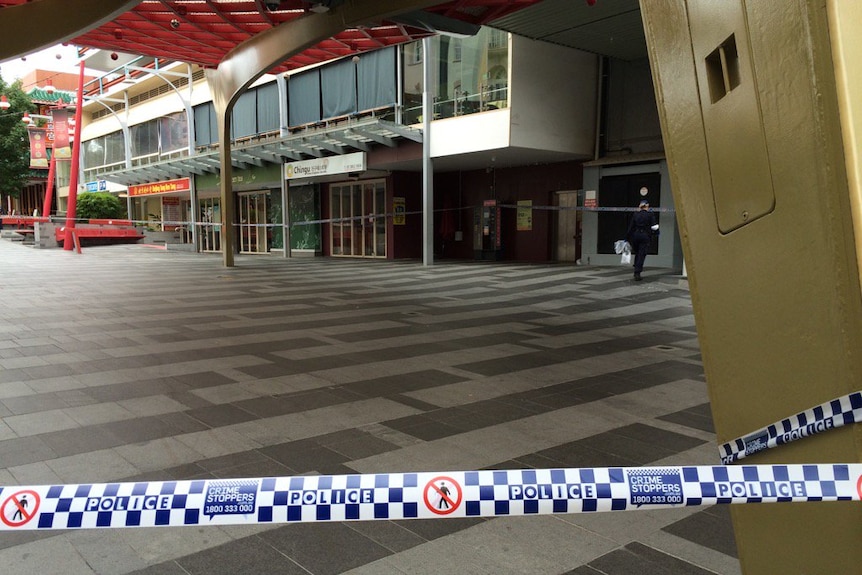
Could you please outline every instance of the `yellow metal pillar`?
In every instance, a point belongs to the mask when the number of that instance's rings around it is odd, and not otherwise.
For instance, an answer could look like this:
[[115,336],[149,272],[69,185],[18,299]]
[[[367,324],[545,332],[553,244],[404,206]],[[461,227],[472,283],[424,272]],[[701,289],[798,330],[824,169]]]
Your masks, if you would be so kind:
[[282,24],[259,34],[240,44],[228,53],[216,69],[207,70],[207,79],[212,95],[218,124],[221,177],[220,197],[222,221],[222,248],[225,267],[233,267],[234,261],[235,231],[233,227],[234,211],[231,175],[232,170],[230,147],[230,117],[234,105],[242,93],[257,79],[273,67],[294,55],[342,31],[366,22],[373,22],[399,14],[439,4],[439,0],[348,0],[343,4],[323,13],[311,12],[302,18]]
[[[722,443],[829,400],[862,389],[862,195],[860,191],[859,140],[862,129],[862,3],[843,0],[641,0],[641,6],[696,319],[718,440]],[[862,505],[842,502],[731,507],[742,570],[747,574],[858,573],[862,562]],[[750,456],[745,464],[862,462],[862,427],[848,426]]]

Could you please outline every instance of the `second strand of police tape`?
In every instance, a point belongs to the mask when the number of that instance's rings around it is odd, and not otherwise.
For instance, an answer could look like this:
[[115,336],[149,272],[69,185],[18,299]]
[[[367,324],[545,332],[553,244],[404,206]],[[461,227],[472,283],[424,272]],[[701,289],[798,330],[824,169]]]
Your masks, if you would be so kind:
[[862,500],[862,464],[811,464],[807,465],[780,465],[546,469],[350,475],[37,486],[0,488],[0,530],[118,528],[194,525],[262,524],[305,522],[504,516],[617,511],[720,504],[842,501]]

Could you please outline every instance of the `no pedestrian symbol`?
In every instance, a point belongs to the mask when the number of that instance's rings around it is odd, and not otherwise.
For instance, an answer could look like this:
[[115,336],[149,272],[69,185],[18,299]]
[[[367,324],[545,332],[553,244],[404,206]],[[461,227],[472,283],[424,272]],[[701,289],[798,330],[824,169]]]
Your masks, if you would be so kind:
[[424,501],[428,509],[432,512],[439,515],[447,515],[452,513],[460,506],[462,499],[462,491],[461,487],[455,480],[450,477],[444,476],[438,476],[428,482],[424,490]]
[[9,527],[19,527],[30,521],[36,514],[38,510],[40,502],[40,497],[35,491],[29,490],[24,490],[15,493],[6,499],[0,507],[0,520]]

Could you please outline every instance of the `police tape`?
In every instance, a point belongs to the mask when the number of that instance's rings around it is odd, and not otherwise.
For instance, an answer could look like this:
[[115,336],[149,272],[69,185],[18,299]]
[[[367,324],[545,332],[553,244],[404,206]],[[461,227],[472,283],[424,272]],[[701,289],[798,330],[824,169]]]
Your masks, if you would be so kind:
[[0,530],[38,530],[190,526],[481,517],[585,513],[725,504],[840,501],[862,500],[862,464],[790,464],[786,465],[539,469],[283,477],[14,487],[0,487]]
[[[325,224],[342,224],[354,222],[366,222],[372,225],[376,220],[401,218],[410,215],[421,215],[426,212],[420,210],[373,213],[354,216],[323,218],[289,222],[285,224],[279,222],[259,223],[249,223],[237,222],[232,224],[233,228],[252,229],[273,229],[285,227],[296,227]],[[101,225],[128,225],[141,227],[158,226],[165,231],[184,231],[197,227],[205,231],[220,230],[222,222],[179,220],[164,220],[106,219]],[[510,209],[542,211],[618,212],[636,212],[640,209],[636,207],[562,206],[497,204],[493,207]],[[70,218],[55,216],[50,218],[31,216],[17,216],[18,219],[32,223],[49,220],[61,225],[66,224]],[[464,206],[455,208],[433,209],[434,214],[466,210],[482,209],[482,206]],[[675,213],[675,208],[654,207],[649,210],[656,213]],[[87,224],[91,221],[86,218],[72,218],[77,225]]]
[[719,454],[723,463],[728,464],[763,450],[772,448],[842,426],[862,421],[862,392],[854,392],[809,409],[726,443],[719,447]]

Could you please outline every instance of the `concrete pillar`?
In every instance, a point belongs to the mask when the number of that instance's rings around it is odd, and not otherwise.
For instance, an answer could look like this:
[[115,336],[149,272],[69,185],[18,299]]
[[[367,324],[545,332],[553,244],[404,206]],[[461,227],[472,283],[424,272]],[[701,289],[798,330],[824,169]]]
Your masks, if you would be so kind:
[[[860,101],[862,90],[862,4],[838,0],[758,1],[749,0],[641,0],[641,6],[688,275],[718,441],[722,443],[809,408],[862,388],[862,198],[859,167]],[[784,505],[743,505],[730,508],[744,574],[856,573],[862,561],[862,506],[843,502]],[[753,455],[744,460],[744,464],[862,462],[862,426],[848,426]]]

